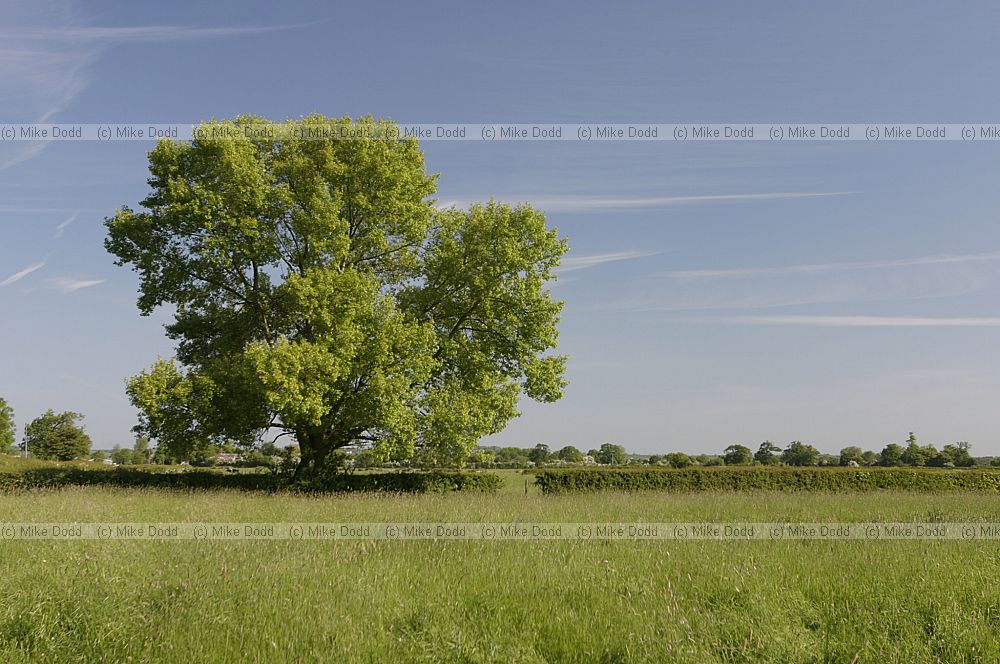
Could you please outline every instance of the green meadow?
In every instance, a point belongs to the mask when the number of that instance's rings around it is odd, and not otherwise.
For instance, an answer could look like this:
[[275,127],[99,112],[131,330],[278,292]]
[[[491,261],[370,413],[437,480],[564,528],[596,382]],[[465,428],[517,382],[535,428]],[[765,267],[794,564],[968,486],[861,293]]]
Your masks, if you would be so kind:
[[[0,662],[120,662],[991,662],[1000,660],[1000,547],[989,541],[201,541],[0,540]],[[85,487],[10,492],[0,495],[0,522],[182,521],[237,522],[462,522],[711,521],[715,522],[932,521],[1000,521],[1000,494],[706,492],[697,494],[615,493],[544,496],[517,472],[508,472],[504,489],[495,494],[337,495]]]

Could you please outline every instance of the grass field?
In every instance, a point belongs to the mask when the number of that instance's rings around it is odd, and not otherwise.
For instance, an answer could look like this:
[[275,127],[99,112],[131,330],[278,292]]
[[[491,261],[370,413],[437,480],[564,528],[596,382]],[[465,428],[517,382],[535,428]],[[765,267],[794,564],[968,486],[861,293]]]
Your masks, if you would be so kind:
[[[280,541],[0,541],[0,661],[273,662],[665,662],[1000,662],[1000,549],[995,542],[733,541],[650,542],[604,541]],[[987,494],[791,494],[774,493],[671,495],[651,493],[541,497],[518,473],[506,473],[506,490],[495,495],[313,496],[79,488],[0,495],[0,521],[525,521],[1000,521],[1000,496]]]

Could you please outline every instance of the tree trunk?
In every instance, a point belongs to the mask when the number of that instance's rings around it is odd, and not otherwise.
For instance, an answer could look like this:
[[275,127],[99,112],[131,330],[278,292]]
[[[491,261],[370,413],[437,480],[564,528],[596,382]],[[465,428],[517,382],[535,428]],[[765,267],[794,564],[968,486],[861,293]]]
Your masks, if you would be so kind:
[[300,461],[293,474],[292,478],[293,482],[301,479],[303,475],[316,472],[321,468],[328,455],[334,448],[330,441],[330,437],[322,432],[307,432],[303,431],[296,434],[300,450]]

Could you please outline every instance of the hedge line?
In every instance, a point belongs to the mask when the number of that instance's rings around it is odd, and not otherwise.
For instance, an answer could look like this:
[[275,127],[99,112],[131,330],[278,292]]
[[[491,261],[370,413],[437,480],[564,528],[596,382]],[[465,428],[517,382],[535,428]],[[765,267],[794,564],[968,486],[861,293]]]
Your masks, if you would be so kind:
[[292,485],[286,480],[272,474],[258,473],[225,474],[207,471],[157,472],[129,469],[97,469],[46,467],[0,473],[0,492],[20,491],[39,488],[57,488],[69,486],[102,486],[135,488],[202,489],[229,489],[253,491],[274,491],[283,490],[321,492],[404,492],[411,493],[461,491],[496,491],[502,484],[502,479],[494,474],[474,474],[451,471],[336,474]]
[[849,491],[904,490],[935,492],[974,490],[995,492],[1000,491],[1000,471],[986,470],[958,470],[899,468],[787,468],[748,467],[742,468],[632,469],[556,469],[539,471],[536,476],[536,483],[545,494],[591,491],[633,491],[652,490],[674,492],[768,490],[773,491]]

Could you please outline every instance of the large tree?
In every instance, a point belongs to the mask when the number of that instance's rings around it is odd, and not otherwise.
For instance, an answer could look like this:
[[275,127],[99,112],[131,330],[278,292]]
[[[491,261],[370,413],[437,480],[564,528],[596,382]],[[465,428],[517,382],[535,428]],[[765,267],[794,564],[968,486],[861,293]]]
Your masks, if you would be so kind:
[[770,441],[764,441],[753,455],[754,461],[763,465],[774,465],[778,463],[778,454],[782,450]]
[[34,457],[42,459],[70,460],[88,457],[92,441],[84,430],[78,423],[84,416],[73,412],[65,412],[57,414],[49,409],[45,414],[41,415],[26,426],[25,433],[25,442],[28,450]]
[[724,450],[723,458],[725,465],[749,465],[753,463],[753,456],[751,450],[746,446],[739,444],[732,444]]
[[[140,275],[139,309],[146,316],[162,305],[172,308],[174,319],[166,331],[176,342],[176,360],[162,360],[129,382],[128,394],[141,413],[138,430],[181,457],[219,441],[254,442],[269,434],[294,436],[303,455],[297,472],[320,467],[334,450],[355,443],[370,444],[381,459],[420,456],[435,463],[465,460],[478,438],[500,431],[516,414],[521,394],[548,403],[562,396],[565,357],[548,354],[556,346],[561,302],[552,299],[546,286],[568,245],[529,205],[475,204],[466,210],[435,206],[436,176],[428,175],[416,140],[399,138],[398,128],[387,120],[311,117],[268,130],[266,121],[248,117],[202,125],[193,142],[161,141],[149,155],[151,193],[141,204],[145,211],[123,208],[106,221],[108,250]],[[341,136],[315,138],[323,131]]]
[[584,455],[579,449],[571,445],[567,445],[559,450],[556,454],[556,457],[561,460],[569,463],[580,464],[584,462]]
[[594,459],[599,463],[607,465],[624,465],[628,463],[629,458],[627,452],[623,446],[611,443],[603,443]]
[[852,462],[859,466],[865,464],[864,453],[860,447],[856,446],[849,446],[842,449],[839,456],[838,462],[840,466],[849,466]]
[[781,459],[785,464],[795,466],[805,466],[818,465],[820,454],[816,448],[798,441],[793,441],[789,445],[781,454]]

